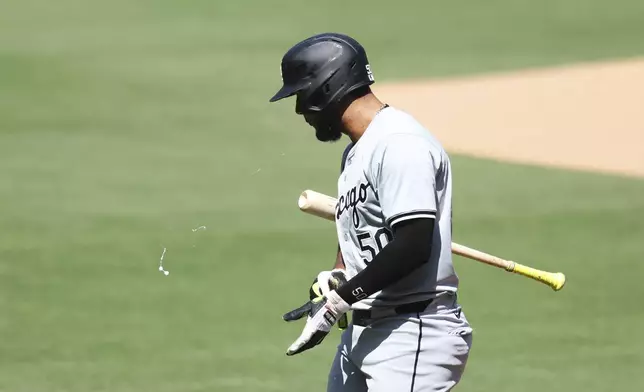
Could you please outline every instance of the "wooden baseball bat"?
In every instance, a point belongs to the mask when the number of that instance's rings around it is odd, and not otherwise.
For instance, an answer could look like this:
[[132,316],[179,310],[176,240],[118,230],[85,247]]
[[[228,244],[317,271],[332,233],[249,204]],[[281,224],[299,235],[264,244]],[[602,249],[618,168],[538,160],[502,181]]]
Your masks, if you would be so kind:
[[[552,288],[553,290],[558,291],[564,286],[566,279],[564,274],[560,272],[555,273],[540,270],[507,260],[452,242],[452,253],[502,269],[530,278],[545,284]],[[298,202],[298,206],[301,211],[331,221],[335,221],[335,209],[338,199],[312,190],[306,190],[301,193]]]

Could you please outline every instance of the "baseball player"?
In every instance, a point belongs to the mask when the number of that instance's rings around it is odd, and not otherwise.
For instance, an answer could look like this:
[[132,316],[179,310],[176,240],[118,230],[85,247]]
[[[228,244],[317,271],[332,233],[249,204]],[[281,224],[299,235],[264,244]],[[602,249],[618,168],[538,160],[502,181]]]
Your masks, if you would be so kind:
[[296,96],[295,110],[315,129],[317,139],[324,142],[336,141],[344,134],[352,141],[344,152],[338,184],[338,202],[335,215],[339,247],[335,268],[318,274],[310,301],[283,316],[287,322],[307,317],[303,332],[286,351],[289,356],[299,354],[320,344],[336,323],[352,310],[351,322],[344,331],[329,374],[327,388],[328,392],[369,391],[450,391],[459,381],[464,371],[472,343],[472,330],[457,300],[458,278],[452,265],[451,250],[452,177],[449,157],[435,137],[409,114],[381,102],[369,88],[375,81],[364,48],[352,38],[342,34],[326,33],[310,37],[294,45],[283,57],[281,64],[283,87],[269,100],[273,102],[291,96]]

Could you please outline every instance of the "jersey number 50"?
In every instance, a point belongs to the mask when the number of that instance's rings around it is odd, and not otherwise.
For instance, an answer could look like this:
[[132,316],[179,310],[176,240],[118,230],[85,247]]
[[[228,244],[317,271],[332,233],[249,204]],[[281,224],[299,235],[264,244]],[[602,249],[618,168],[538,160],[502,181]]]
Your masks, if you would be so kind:
[[[363,253],[368,252],[371,258],[363,258],[363,262],[368,265],[382,249],[391,241],[393,237],[390,231],[386,228],[382,228],[375,232],[372,238],[371,233],[362,233],[357,235],[360,247]],[[375,247],[371,245],[374,243]]]

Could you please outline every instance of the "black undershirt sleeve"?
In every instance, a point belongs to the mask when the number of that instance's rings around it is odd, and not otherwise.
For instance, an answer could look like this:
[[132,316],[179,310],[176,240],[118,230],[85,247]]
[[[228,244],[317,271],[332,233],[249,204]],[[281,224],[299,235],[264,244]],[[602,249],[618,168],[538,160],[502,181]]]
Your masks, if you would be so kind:
[[415,218],[397,223],[393,228],[393,240],[384,247],[367,267],[337,290],[338,295],[344,299],[348,304],[352,304],[381,290],[407,276],[423,264],[429,262],[435,218]]

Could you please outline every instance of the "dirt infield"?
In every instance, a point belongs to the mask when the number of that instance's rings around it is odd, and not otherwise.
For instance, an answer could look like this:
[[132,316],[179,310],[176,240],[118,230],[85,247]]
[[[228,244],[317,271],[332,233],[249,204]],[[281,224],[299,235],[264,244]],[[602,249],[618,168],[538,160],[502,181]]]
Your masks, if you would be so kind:
[[387,102],[413,114],[434,132],[450,152],[517,162],[633,176],[644,177],[644,58],[629,61],[588,64],[448,80],[426,81],[414,81],[403,84],[386,84],[374,85],[374,91]]

